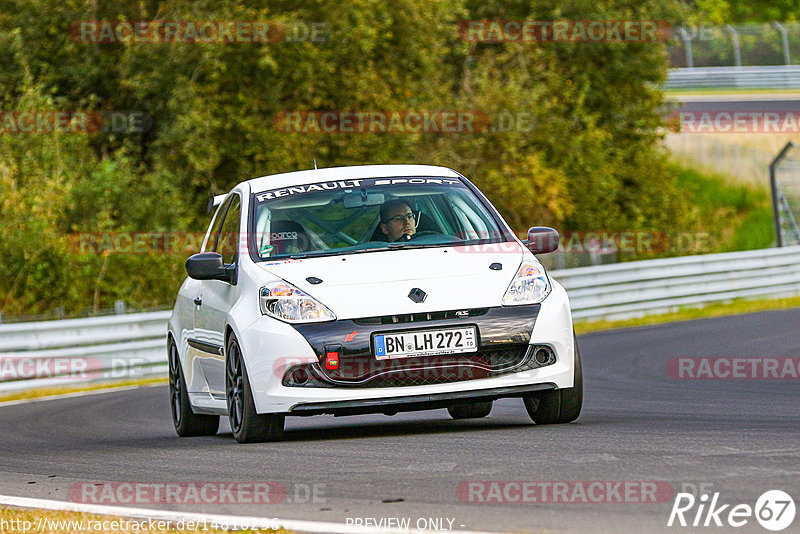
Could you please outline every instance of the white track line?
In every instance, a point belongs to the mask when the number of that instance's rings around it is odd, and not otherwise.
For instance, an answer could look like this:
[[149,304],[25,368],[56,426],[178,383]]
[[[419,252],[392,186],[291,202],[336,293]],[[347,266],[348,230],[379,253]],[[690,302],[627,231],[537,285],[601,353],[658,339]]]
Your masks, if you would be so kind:
[[[196,523],[238,525],[251,528],[263,524],[262,530],[270,530],[276,522],[284,529],[301,532],[345,534],[431,534],[432,530],[405,529],[399,528],[382,528],[374,526],[360,526],[321,521],[293,520],[248,516],[239,516],[173,511],[126,507],[85,504],[41,499],[0,495],[0,505],[102,515],[109,515],[128,518],[159,521],[166,521],[174,523],[192,521]],[[449,534],[496,534],[487,532],[448,530]]]

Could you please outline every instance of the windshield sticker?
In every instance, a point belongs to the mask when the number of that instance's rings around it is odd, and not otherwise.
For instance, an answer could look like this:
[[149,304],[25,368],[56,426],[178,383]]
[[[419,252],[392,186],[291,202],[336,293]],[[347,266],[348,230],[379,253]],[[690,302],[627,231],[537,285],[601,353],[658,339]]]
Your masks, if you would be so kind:
[[431,184],[442,185],[444,184],[449,185],[460,184],[460,181],[456,179],[436,178],[390,178],[386,179],[375,179],[373,185],[376,186],[388,185],[407,184]]
[[349,189],[364,187],[376,187],[380,186],[405,184],[412,185],[424,185],[428,184],[439,185],[460,185],[461,183],[458,179],[438,178],[387,178],[383,179],[357,179],[325,182],[287,187],[263,192],[255,194],[259,202],[306,193],[317,192],[328,190]]
[[268,266],[272,266],[288,264],[293,263],[299,263],[303,261],[302,259],[297,259],[293,258],[288,260],[267,262],[263,263],[263,265]]

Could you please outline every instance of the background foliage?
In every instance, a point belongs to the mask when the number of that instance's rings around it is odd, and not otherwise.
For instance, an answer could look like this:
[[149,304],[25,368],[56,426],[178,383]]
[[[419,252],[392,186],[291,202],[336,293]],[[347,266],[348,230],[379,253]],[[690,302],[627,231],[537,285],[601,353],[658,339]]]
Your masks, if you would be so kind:
[[[69,0],[0,0],[0,109],[146,111],[152,118],[152,128],[142,134],[42,135],[0,134],[0,261],[0,310],[4,313],[41,313],[61,305],[67,312],[107,307],[119,298],[136,307],[170,305],[182,278],[185,255],[145,254],[74,254],[67,237],[78,232],[137,232],[203,231],[208,221],[206,208],[209,192],[224,192],[241,180],[272,173],[309,168],[313,157],[323,166],[374,163],[430,163],[454,167],[475,180],[519,233],[536,224],[567,230],[677,230],[690,227],[693,218],[660,143],[662,83],[667,68],[664,45],[637,42],[484,44],[460,41],[455,28],[464,19],[608,19],[681,20],[688,11],[678,0],[588,0],[554,1],[397,0],[392,2],[319,0],[246,2],[242,0],[120,0],[113,2]],[[330,27],[325,42],[198,44],[153,43],[97,44],[73,42],[67,33],[71,22],[90,20],[154,20],[325,21]],[[307,110],[468,110],[534,117],[534,128],[478,134],[338,134],[282,133],[272,126],[276,112]],[[716,2],[717,13],[730,12],[727,2]]]

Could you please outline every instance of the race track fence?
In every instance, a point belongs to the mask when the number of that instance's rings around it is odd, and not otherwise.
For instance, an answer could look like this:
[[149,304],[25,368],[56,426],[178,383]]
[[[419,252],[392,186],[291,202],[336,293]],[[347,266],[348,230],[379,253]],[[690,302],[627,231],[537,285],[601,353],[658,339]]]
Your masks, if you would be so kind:
[[[685,306],[697,306],[739,298],[782,297],[800,294],[800,246],[762,250],[651,260],[550,271],[550,275],[568,289],[574,319],[579,320],[620,319],[675,310]],[[5,392],[45,386],[50,387],[79,382],[94,382],[115,379],[167,375],[166,327],[171,311],[158,311],[114,316],[0,325],[0,390]]]

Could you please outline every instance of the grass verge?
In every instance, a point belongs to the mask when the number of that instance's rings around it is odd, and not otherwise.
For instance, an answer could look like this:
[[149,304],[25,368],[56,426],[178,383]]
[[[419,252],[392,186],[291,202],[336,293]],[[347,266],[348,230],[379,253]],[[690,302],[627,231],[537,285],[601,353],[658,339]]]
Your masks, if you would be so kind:
[[580,335],[600,331],[674,322],[742,314],[800,307],[800,296],[786,298],[749,300],[745,299],[735,299],[731,302],[710,304],[700,308],[696,307],[686,307],[670,313],[651,315],[624,320],[576,321],[574,325],[576,333]]
[[162,384],[166,385],[168,382],[166,378],[142,378],[144,379],[129,380],[110,382],[105,382],[101,384],[95,384],[42,388],[38,388],[5,394],[0,395],[0,403],[10,401],[57,396],[72,393],[110,389],[114,389],[122,387],[155,385]]
[[676,165],[677,186],[692,207],[691,218],[694,231],[707,234],[710,238],[709,249],[695,251],[703,253],[724,252],[761,249],[770,247],[774,240],[771,201],[765,190],[757,189],[744,184],[732,183],[723,176],[705,174],[693,168]]
[[[221,525],[215,525],[210,522],[204,524],[200,522],[191,524],[187,521],[182,524],[157,521],[150,523],[145,519],[128,518],[71,512],[54,511],[39,509],[24,509],[9,507],[0,507],[0,532],[18,533],[35,532],[54,534],[93,533],[116,533],[127,534],[154,533],[163,534],[193,532],[201,532],[209,534],[227,533],[235,530]],[[256,532],[269,532],[275,534],[290,534],[290,531],[265,529],[261,530],[244,529],[234,531],[241,533]]]

